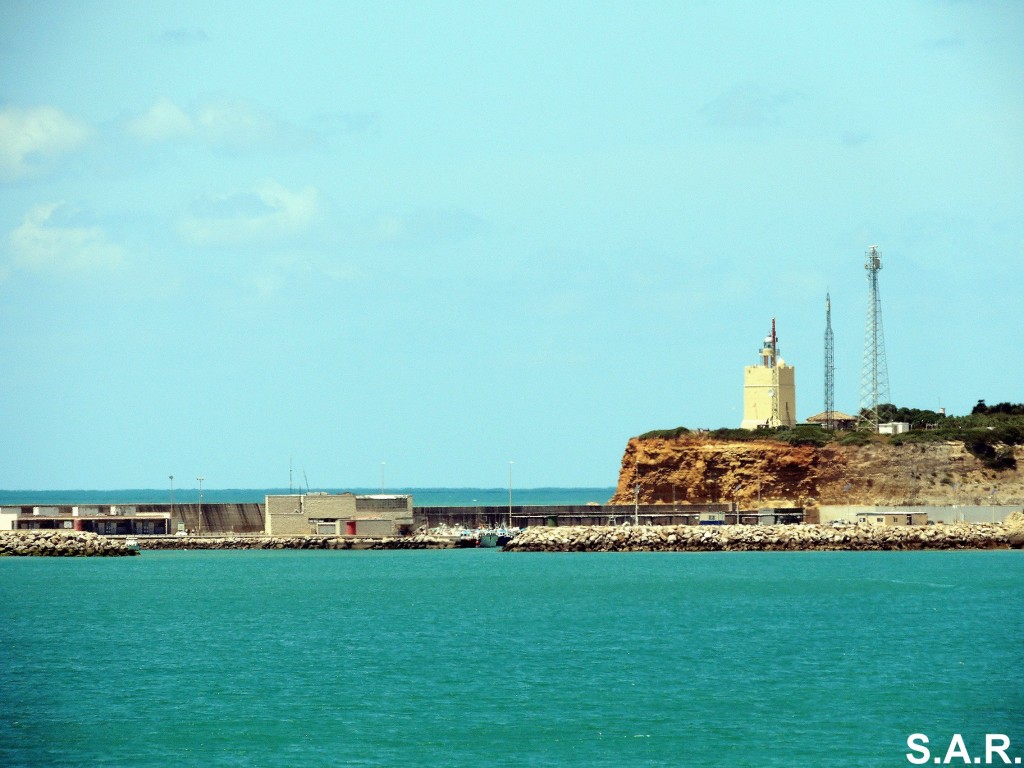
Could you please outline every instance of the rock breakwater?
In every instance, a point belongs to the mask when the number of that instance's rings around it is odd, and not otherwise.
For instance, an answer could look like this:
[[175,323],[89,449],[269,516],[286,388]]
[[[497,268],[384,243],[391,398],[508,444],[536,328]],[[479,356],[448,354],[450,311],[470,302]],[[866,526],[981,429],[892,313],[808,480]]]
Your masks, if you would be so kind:
[[1024,547],[1024,531],[998,524],[967,524],[927,526],[885,526],[857,525],[691,526],[541,527],[529,528],[507,544],[504,551],[521,552],[727,551],[884,550],[1002,549]]
[[130,556],[139,554],[137,550],[128,546],[124,540],[112,539],[88,532],[67,532],[55,530],[0,531],[0,556]]
[[186,537],[139,537],[139,546],[145,550],[326,550],[388,550],[411,549],[445,549],[454,547],[454,541],[449,537],[418,534],[404,537],[381,537],[295,536],[280,537],[272,536]]

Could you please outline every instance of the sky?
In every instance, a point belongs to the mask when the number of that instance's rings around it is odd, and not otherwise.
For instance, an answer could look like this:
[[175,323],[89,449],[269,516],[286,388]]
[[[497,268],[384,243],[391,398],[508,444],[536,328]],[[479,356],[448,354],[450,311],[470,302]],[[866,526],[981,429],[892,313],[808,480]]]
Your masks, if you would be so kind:
[[1024,302],[1024,5],[1014,1],[782,2],[164,2],[5,0],[0,32],[0,489],[105,489],[177,487],[254,488],[287,486],[289,469],[324,487],[505,487],[579,486],[613,486],[628,438],[652,429],[737,427],[742,418],[742,381],[775,317],[782,357],[796,369],[798,418],[823,410],[825,294],[831,294],[837,410],[857,412],[868,300],[864,252],[876,244],[891,402],[967,414],[976,402],[1022,401]]

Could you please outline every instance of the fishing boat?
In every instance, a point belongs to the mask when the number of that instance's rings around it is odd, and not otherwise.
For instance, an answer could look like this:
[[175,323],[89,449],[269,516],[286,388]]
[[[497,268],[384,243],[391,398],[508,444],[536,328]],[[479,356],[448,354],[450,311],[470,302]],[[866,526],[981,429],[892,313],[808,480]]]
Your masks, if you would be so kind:
[[478,546],[482,548],[493,548],[499,546],[499,532],[484,531],[478,535]]
[[519,533],[519,529],[511,529],[501,528],[494,530],[481,532],[479,546],[484,547],[493,547],[502,548]]

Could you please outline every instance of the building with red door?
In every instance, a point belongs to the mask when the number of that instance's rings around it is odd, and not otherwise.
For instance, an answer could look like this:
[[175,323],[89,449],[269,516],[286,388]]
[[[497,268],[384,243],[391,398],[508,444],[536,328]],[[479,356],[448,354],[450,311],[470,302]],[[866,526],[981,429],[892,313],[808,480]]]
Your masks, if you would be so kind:
[[390,536],[412,533],[413,528],[413,501],[411,495],[380,494],[368,495],[357,495],[350,493],[333,494],[322,492],[303,494],[267,495],[265,501],[265,531],[267,535],[282,536],[297,535],[301,536],[312,535]]

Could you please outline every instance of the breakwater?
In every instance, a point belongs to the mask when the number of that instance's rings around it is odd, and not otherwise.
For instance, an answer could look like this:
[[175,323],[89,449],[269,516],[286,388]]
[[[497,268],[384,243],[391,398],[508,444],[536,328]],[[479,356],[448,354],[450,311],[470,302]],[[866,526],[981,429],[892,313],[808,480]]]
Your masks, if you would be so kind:
[[820,525],[724,526],[581,526],[550,528],[538,527],[526,529],[505,546],[505,552],[585,552],[670,551],[687,552],[710,551],[891,550],[998,549],[1024,548],[1024,528],[992,524],[966,524],[931,526],[887,526],[858,524],[842,526]]
[[413,549],[449,549],[458,547],[460,543],[456,537],[423,534],[400,537],[309,536],[152,536],[139,539],[139,546],[145,550],[388,550]]
[[130,556],[139,554],[137,550],[129,546],[124,539],[114,539],[93,533],[53,530],[0,531],[0,556]]

